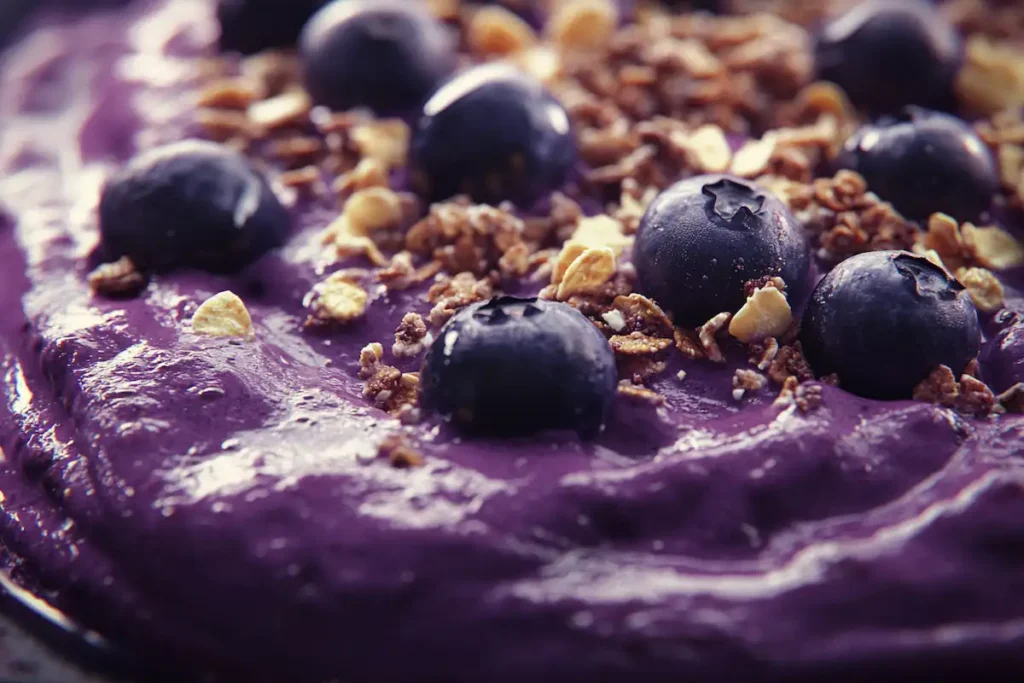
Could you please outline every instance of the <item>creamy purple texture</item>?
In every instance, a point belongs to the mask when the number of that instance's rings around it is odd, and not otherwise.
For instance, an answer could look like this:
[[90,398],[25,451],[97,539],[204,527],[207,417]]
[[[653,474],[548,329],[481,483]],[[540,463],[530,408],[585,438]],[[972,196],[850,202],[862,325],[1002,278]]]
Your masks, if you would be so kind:
[[[1024,669],[1024,418],[970,420],[926,403],[875,403],[826,387],[821,408],[808,412],[774,405],[768,388],[740,404],[731,398],[730,368],[678,360],[655,386],[668,400],[662,410],[619,402],[606,433],[592,445],[565,434],[506,441],[466,441],[444,428],[419,425],[426,466],[402,471],[375,457],[377,443],[401,426],[365,403],[356,374],[358,350],[370,340],[388,342],[403,314],[426,304],[380,292],[364,321],[330,336],[301,333],[303,295],[322,277],[315,233],[335,215],[329,206],[303,206],[291,244],[234,279],[187,272],[158,278],[140,298],[118,301],[93,297],[84,279],[97,235],[94,212],[101,180],[139,147],[186,137],[197,62],[215,37],[208,2],[164,0],[72,21],[49,18],[7,56],[0,77],[0,203],[0,292],[3,401],[0,410],[0,533],[5,565],[21,582],[114,641],[176,663],[266,680],[441,681],[709,681],[740,674],[838,681],[963,670],[995,676]],[[243,295],[255,319],[256,341],[242,343],[194,336],[182,325],[198,302],[225,288]],[[992,324],[983,357],[995,389],[1024,380],[1024,328],[1008,315]],[[1008,308],[1024,311],[1024,298],[1013,289]]]

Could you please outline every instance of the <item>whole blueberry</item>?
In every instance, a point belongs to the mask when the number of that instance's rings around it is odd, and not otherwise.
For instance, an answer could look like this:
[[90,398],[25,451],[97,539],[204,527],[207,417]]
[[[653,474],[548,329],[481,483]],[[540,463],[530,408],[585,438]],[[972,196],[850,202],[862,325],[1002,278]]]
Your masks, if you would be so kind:
[[845,90],[855,104],[876,112],[892,112],[905,105],[942,106],[951,102],[953,84],[961,59],[961,44],[955,29],[943,18],[932,4],[923,0],[865,0],[826,24],[817,36],[815,48],[816,68],[820,79],[834,82]]
[[806,358],[817,375],[838,374],[841,388],[862,396],[881,399],[909,399],[915,386],[940,365],[946,365],[958,376],[978,353],[980,344],[980,325],[975,307],[967,291],[945,270],[923,257],[900,251],[879,251],[856,255],[841,263],[822,279],[812,294],[802,322],[801,340]]
[[159,272],[181,267],[193,267],[213,272],[232,272],[248,264],[264,253],[284,243],[290,228],[290,216],[261,175],[238,153],[218,144],[191,140],[172,144],[140,154],[109,179],[102,191],[99,207],[100,230],[105,253],[112,257],[128,256],[142,270]]
[[412,137],[411,156],[415,183],[419,191],[432,200],[439,201],[459,193],[470,194],[476,201],[492,203],[509,200],[525,205],[564,183],[576,160],[575,140],[566,110],[539,82],[508,65],[490,64],[468,70],[441,87],[425,105]]
[[327,0],[219,0],[217,4],[217,16],[221,29],[220,46],[223,51],[251,54],[272,48],[295,47],[303,27],[312,16]]
[[316,13],[303,30],[300,41],[300,54],[305,86],[315,101],[335,110],[365,106],[379,113],[405,113],[417,109],[456,67],[455,41],[447,28],[427,12],[423,3],[398,0],[335,0]]
[[650,205],[641,220],[635,243],[633,258],[641,290],[673,314],[676,324],[699,325],[723,311],[735,312],[745,301],[745,285],[748,281],[777,276],[785,281],[790,301],[800,301],[809,289],[811,259],[808,243],[802,228],[787,208],[778,198],[752,182],[729,176],[715,174],[690,178],[677,183],[660,194]]
[[616,393],[617,374],[614,356],[606,339],[582,314],[566,304],[544,300],[501,297],[462,309],[445,325],[429,350],[421,374],[422,406],[450,418],[468,431],[491,434],[518,435],[548,428],[574,428],[583,438],[591,438],[599,432]]
[[856,171],[866,178],[869,188],[911,220],[922,220],[935,212],[943,212],[961,221],[975,220],[989,208],[999,183],[997,167],[987,147],[967,124],[952,116],[908,106],[898,117],[885,117],[874,124],[862,126],[847,142],[837,161],[838,166]]

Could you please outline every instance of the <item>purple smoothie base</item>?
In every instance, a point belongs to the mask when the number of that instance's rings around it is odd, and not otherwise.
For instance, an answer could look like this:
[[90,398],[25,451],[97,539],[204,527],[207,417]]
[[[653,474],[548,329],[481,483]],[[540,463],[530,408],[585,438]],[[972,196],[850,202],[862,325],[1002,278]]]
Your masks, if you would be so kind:
[[[164,1],[70,21],[48,17],[7,58],[0,76],[0,200],[7,214],[0,219],[3,402],[0,411],[0,530],[5,566],[19,582],[115,643],[183,668],[214,669],[261,680],[313,680],[336,675],[350,681],[456,683],[544,681],[713,681],[730,674],[838,681],[957,671],[1001,673],[1024,668],[1024,418],[973,420],[925,403],[868,401],[826,386],[819,410],[774,406],[772,388],[737,403],[728,378],[745,360],[737,348],[727,367],[676,359],[654,388],[667,398],[663,409],[619,401],[605,433],[592,444],[567,434],[499,441],[467,440],[434,423],[413,427],[427,464],[401,471],[374,457],[381,439],[405,428],[366,404],[356,372],[359,348],[371,341],[389,343],[403,314],[427,309],[420,293],[375,293],[365,321],[329,334],[302,333],[302,298],[323,275],[316,234],[335,214],[329,205],[302,207],[290,245],[233,279],[188,272],[159,278],[138,298],[118,301],[94,297],[85,281],[88,256],[96,244],[95,207],[102,178],[140,147],[187,137],[196,61],[215,39],[208,4],[200,0]],[[254,318],[257,340],[245,343],[193,336],[182,326],[198,302],[226,288],[243,296]],[[988,322],[983,371],[997,391],[1024,379],[1024,329],[1008,314]],[[1024,272],[1007,273],[1008,309],[1024,312]]]

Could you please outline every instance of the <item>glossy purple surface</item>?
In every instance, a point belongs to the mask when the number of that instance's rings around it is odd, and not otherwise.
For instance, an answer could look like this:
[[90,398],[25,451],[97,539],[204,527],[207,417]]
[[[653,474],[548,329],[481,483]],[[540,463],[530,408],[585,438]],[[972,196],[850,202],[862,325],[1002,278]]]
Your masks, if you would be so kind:
[[[1000,679],[1024,668],[1024,419],[971,420],[927,404],[870,402],[828,387],[816,412],[774,406],[768,389],[739,404],[731,398],[730,368],[677,360],[655,387],[668,398],[663,410],[619,402],[606,433],[590,445],[570,435],[507,441],[468,441],[429,425],[415,428],[427,459],[424,467],[401,471],[374,457],[377,442],[401,426],[365,404],[356,374],[357,350],[371,339],[387,343],[403,314],[426,304],[378,293],[365,321],[328,337],[301,334],[302,297],[319,278],[317,231],[334,216],[328,207],[304,207],[290,245],[234,279],[185,273],[160,277],[137,299],[116,302],[93,297],[85,283],[86,257],[97,241],[95,210],[100,183],[136,149],[186,136],[197,62],[215,40],[209,5],[201,0],[165,0],[71,24],[47,23],[9,55],[0,74],[0,198],[7,216],[0,219],[0,346],[4,381],[0,418],[0,535],[8,567],[22,582],[80,621],[159,661],[220,670],[248,680],[340,680],[451,683],[546,681],[716,681],[732,675],[814,681],[887,680],[940,672]],[[228,287],[247,300],[257,331],[256,341],[242,343],[192,336],[182,325],[199,301]],[[1019,332],[992,352],[1019,374],[1024,351]],[[1016,288],[1010,307],[1024,309]]]

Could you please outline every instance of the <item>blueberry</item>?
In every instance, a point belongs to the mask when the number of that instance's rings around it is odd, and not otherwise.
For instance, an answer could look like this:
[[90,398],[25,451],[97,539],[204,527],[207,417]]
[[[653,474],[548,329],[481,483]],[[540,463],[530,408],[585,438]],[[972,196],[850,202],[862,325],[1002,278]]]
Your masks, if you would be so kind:
[[444,326],[428,352],[421,374],[421,402],[425,408],[442,414],[472,432],[511,435],[524,434],[547,428],[575,429],[584,439],[597,435],[616,394],[617,374],[613,354],[606,339],[582,314],[566,304],[544,300],[501,297],[462,309]]
[[105,254],[114,258],[126,255],[141,269],[148,271],[165,271],[180,267],[194,267],[213,272],[232,272],[248,264],[267,251],[283,244],[289,232],[290,217],[263,177],[252,168],[243,156],[223,146],[208,142],[191,140],[172,144],[143,153],[131,161],[108,181],[102,192],[99,206],[100,228]]
[[961,43],[954,29],[929,2],[921,0],[866,0],[826,24],[817,36],[815,54],[818,78],[836,83],[844,89],[856,105],[878,112],[891,112],[909,104],[928,106],[943,106],[951,101],[953,84],[961,59]]
[[217,15],[221,29],[220,46],[223,51],[251,54],[272,48],[295,47],[303,27],[312,16],[327,0],[218,0]]
[[989,208],[998,186],[998,171],[989,150],[968,125],[951,116],[909,106],[897,117],[885,117],[874,124],[861,127],[847,142],[837,162],[839,166],[854,170],[864,176],[870,189],[889,202],[907,218],[921,221],[934,212],[943,212],[961,221],[975,220]]
[[480,202],[497,203],[506,199],[525,205],[564,183],[576,160],[575,140],[566,110],[539,82],[507,65],[491,64],[471,69],[454,78],[435,93],[426,104],[413,135],[411,154],[416,188],[435,202],[465,192]]
[[722,311],[736,311],[745,301],[744,285],[750,280],[778,276],[785,280],[790,301],[799,301],[809,292],[811,259],[807,239],[800,225],[780,200],[755,184],[733,177],[715,174],[695,177],[676,183],[656,197],[642,218],[636,239],[633,258],[642,291],[672,313],[677,324],[700,325]]
[[856,255],[841,263],[822,279],[812,294],[802,322],[801,340],[806,358],[818,375],[838,373],[841,387],[861,396],[883,399],[909,399],[915,386],[940,365],[946,365],[958,376],[978,353],[980,344],[980,326],[977,312],[967,291],[946,271],[923,257],[906,252],[880,251]]
[[315,101],[336,110],[365,106],[379,113],[405,113],[416,110],[456,67],[455,40],[446,27],[429,14],[422,3],[399,0],[335,0],[316,13],[306,26],[300,40],[300,54],[306,87]]

